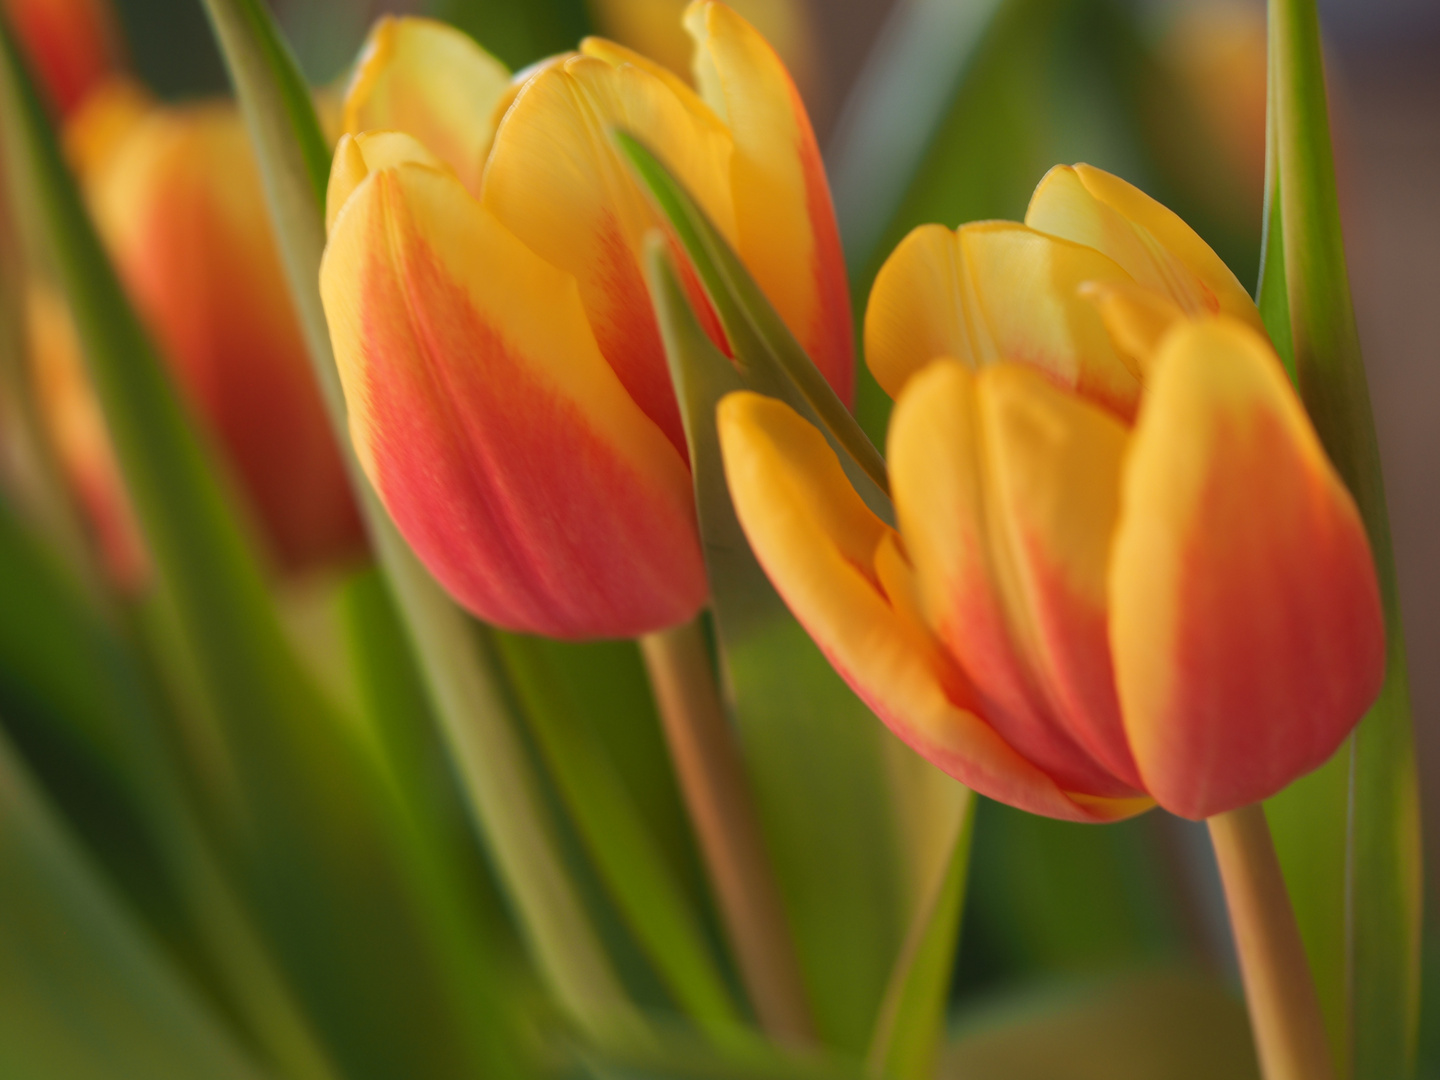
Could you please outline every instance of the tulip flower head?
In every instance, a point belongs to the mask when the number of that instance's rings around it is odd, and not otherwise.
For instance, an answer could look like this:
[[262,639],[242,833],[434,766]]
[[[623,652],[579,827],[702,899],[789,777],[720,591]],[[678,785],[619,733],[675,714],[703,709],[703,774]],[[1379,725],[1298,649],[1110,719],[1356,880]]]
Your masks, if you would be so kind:
[[741,525],[777,589],[849,683],[905,742],[973,789],[1033,812],[1075,820],[1115,820],[1157,804],[1186,817],[1203,818],[1266,798],[1331,756],[1378,693],[1384,670],[1384,625],[1368,540],[1354,503],[1325,455],[1245,292],[1215,254],[1174,214],[1116,177],[1082,165],[1053,170],[1035,192],[1025,222],[918,228],[894,251],[875,283],[866,318],[867,359],[880,384],[897,397],[887,445],[898,529],[885,524],[859,500],[824,438],[784,404],[746,392],[725,398],[718,417],[726,471]]
[[95,93],[67,128],[67,151],[81,178],[99,230],[127,288],[185,394],[225,454],[282,570],[292,573],[353,556],[363,550],[363,529],[316,384],[270,228],[258,170],[238,109],[229,101],[160,107],[128,82],[117,80]]
[[[611,131],[622,126],[653,147],[710,213],[837,391],[852,392],[848,294],[829,194],[810,125],[784,67],[762,37],[721,3],[691,4],[684,21],[695,42],[699,94],[666,69],[606,40],[592,39],[515,77],[456,29],[422,19],[382,19],[362,54],[343,108],[347,132],[336,151],[327,200],[329,240],[321,272],[322,292],[360,461],[396,524],[439,581],[472,612],[501,626],[565,638],[631,636],[684,622],[701,607],[708,593],[695,520],[684,431],[641,268],[644,240],[662,222],[613,144]],[[692,296],[721,346],[724,336],[691,274]]]

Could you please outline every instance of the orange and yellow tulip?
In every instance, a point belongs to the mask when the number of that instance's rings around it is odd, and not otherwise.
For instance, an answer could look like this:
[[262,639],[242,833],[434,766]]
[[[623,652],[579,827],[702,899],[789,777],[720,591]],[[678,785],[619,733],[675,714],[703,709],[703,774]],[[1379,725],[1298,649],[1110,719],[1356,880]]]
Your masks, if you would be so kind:
[[781,402],[743,392],[721,402],[719,424],[727,477],[744,532],[778,590],[849,683],[905,742],[975,790],[1034,812],[1076,820],[1115,820],[1153,805],[1197,819],[1262,800],[1330,757],[1378,693],[1384,669],[1384,626],[1368,540],[1352,499],[1329,462],[1244,290],[1209,248],[1179,218],[1123,181],[1088,166],[1054,169],[1036,191],[1024,225],[997,223],[915,230],[879,274],[866,316],[866,352],[877,379],[897,400],[887,443],[898,529],[883,523],[854,493],[823,436]]
[[[611,141],[612,127],[631,129],[665,160],[718,223],[796,335],[842,395],[851,394],[852,367],[848,297],[829,192],[807,117],[784,67],[764,39],[722,3],[691,4],[684,21],[697,45],[698,94],[669,71],[611,42],[594,39],[511,80],[502,66],[457,30],[424,19],[383,20],[372,33],[349,90],[327,200],[329,240],[321,272],[322,291],[359,457],[396,524],[432,572],[472,612],[501,626],[565,638],[638,635],[693,617],[707,596],[682,424],[640,264],[644,238],[662,222]],[[717,341],[724,337],[696,285],[691,291]]]
[[364,546],[362,527],[310,365],[270,229],[257,167],[237,108],[225,101],[170,107],[153,104],[131,84],[116,81],[95,92],[67,129],[67,149],[80,177],[101,234],[123,280],[185,394],[225,454],[282,571],[294,572],[358,554]]
[[111,12],[104,0],[3,0],[4,15],[13,27],[52,109],[61,116],[66,116],[80,106],[92,91],[106,81],[118,68],[118,37]]

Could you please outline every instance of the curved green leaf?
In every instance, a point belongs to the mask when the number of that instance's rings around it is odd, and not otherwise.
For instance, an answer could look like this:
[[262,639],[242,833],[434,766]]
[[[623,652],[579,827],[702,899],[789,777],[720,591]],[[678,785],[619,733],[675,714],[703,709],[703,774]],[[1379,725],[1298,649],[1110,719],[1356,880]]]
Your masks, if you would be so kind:
[[[1341,797],[1348,799],[1345,835],[1330,835],[1329,848],[1345,845],[1344,925],[1337,927],[1332,918],[1314,921],[1346,944],[1344,998],[1348,1008],[1348,1030],[1330,1033],[1341,1054],[1341,1075],[1364,1080],[1403,1077],[1413,1074],[1418,1020],[1422,886],[1418,791],[1402,625],[1380,458],[1350,291],[1337,198],[1319,25],[1314,0],[1270,0],[1269,234],[1261,306],[1278,346],[1293,349],[1293,369],[1305,405],[1330,457],[1355,498],[1369,533],[1387,617],[1387,674],[1380,696],[1351,738],[1348,786],[1311,784],[1312,821],[1337,822]],[[1309,883],[1291,881],[1299,907],[1305,908]],[[1313,960],[1333,945],[1313,939],[1306,943]],[[1286,842],[1281,854],[1289,874],[1294,864]],[[1284,282],[1283,302],[1275,291]]]
[[11,1080],[107,1080],[119,1076],[152,1077],[161,1080],[202,1077],[218,1080],[263,1080],[266,1074],[251,1060],[236,1037],[148,938],[64,829],[15,758],[7,739],[0,733],[0,972],[0,1071]]

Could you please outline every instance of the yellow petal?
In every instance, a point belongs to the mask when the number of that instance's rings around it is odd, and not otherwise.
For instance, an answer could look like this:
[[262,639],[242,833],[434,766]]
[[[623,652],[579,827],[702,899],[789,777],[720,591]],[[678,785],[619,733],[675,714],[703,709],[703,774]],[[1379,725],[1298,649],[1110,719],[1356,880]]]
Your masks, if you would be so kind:
[[643,411],[661,425],[677,448],[685,446],[683,431],[640,262],[645,236],[662,221],[611,139],[615,127],[636,133],[663,159],[729,237],[735,236],[728,180],[731,148],[728,134],[719,125],[699,119],[661,79],[633,63],[617,66],[589,56],[572,56],[539,72],[524,85],[497,133],[484,183],[484,204],[536,254],[574,276],[602,352]]
[[1101,316],[1117,353],[1129,369],[1142,381],[1152,358],[1166,334],[1185,316],[1178,306],[1164,294],[1132,283],[1090,281],[1081,286],[1080,295],[1095,305]]
[[1007,744],[977,713],[975,694],[966,676],[913,614],[911,572],[895,533],[877,519],[855,494],[824,437],[781,402],[750,393],[736,393],[722,400],[717,417],[727,479],[739,519],[754,552],[781,596],[850,686],[900,738],[944,771],[982,793],[1038,813],[1076,820],[1096,820],[1117,812],[1110,802],[1084,807]]
[[1263,330],[1259,316],[1251,297],[1220,258],[1178,215],[1130,184],[1107,172],[1084,164],[1054,167],[1042,180],[1031,199],[1024,222],[1032,228],[1100,250],[1125,269],[1140,285],[1162,292],[1190,316],[1223,312]]
[[987,719],[1013,747],[1067,789],[1109,798],[1137,796],[1137,778],[1124,747],[1106,646],[1104,581],[1124,428],[1103,411],[1047,384],[1043,375],[1021,365],[1001,364],[976,375],[954,360],[939,360],[911,380],[896,406],[889,438],[889,463],[900,530],[917,572],[917,590],[927,621],[976,686]]
[[1139,382],[1115,352],[1099,316],[1077,293],[1083,282],[1128,282],[1128,275],[1100,253],[1008,222],[986,222],[967,225],[954,232],[934,224],[915,229],[887,259],[872,288],[865,324],[866,361],[882,387],[897,398],[908,379],[937,357],[952,357],[975,369],[1003,360],[1023,362],[1044,371],[1056,381],[1126,417],[1133,415],[1140,392]]
[[825,171],[807,113],[787,70],[775,51],[753,27],[724,4],[702,0],[686,9],[685,24],[696,43],[696,77],[703,98],[728,125],[734,138],[733,186],[738,250],[749,270],[792,332],[843,399],[848,402],[853,394],[853,335],[846,272]]
[[498,118],[494,110],[511,86],[508,70],[463,32],[444,23],[424,18],[385,16],[378,21],[366,41],[346,95],[343,112],[343,132],[353,135],[372,130],[393,130],[408,133],[448,164],[471,192],[476,194]]
[[330,237],[321,270],[322,294],[349,410],[354,443],[367,473],[397,525],[432,572],[471,611],[502,626],[559,637],[632,636],[691,618],[707,595],[688,472],[680,456],[630,399],[599,352],[584,316],[573,279],[536,257],[465,191],[450,171],[409,162],[372,173],[353,192]]
[[1384,628],[1368,542],[1354,504],[1331,466],[1268,341],[1236,320],[1220,318],[1182,324],[1165,339],[1156,358],[1128,460],[1111,572],[1111,640],[1124,722],[1146,787],[1166,809],[1196,819],[1264,799],[1330,757],[1377,694],[1384,671]]
[[327,234],[352,193],[371,172],[411,162],[439,169],[446,167],[417,140],[403,132],[375,131],[355,135],[343,134],[337,145],[327,189],[326,208]]

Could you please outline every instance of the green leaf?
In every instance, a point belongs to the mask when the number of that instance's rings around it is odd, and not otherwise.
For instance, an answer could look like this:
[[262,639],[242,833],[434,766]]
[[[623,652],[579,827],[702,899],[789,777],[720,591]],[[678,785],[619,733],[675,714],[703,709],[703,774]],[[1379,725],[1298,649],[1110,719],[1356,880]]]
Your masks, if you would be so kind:
[[[1267,255],[1283,254],[1284,305],[1273,294],[1281,279],[1269,260],[1261,302],[1268,319],[1289,319],[1269,326],[1279,345],[1291,345],[1300,394],[1331,459],[1354,496],[1368,530],[1387,618],[1387,672],[1382,694],[1351,737],[1348,828],[1329,842],[1346,845],[1348,922],[1343,928],[1349,1032],[1330,1032],[1341,1051],[1341,1075],[1370,1080],[1412,1075],[1417,1034],[1422,891],[1418,791],[1405,656],[1394,562],[1377,440],[1350,292],[1336,190],[1319,25],[1313,0],[1270,0],[1270,231],[1281,239],[1267,248]],[[1339,798],[1339,784],[1316,787],[1317,797]],[[1315,820],[1335,821],[1334,808],[1316,807]],[[1310,944],[1311,956],[1325,945]]]
[[755,559],[735,517],[725,481],[715,426],[716,403],[727,393],[746,388],[745,380],[701,331],[663,251],[651,249],[651,287],[686,430],[727,696],[737,723],[775,875],[780,886],[819,1034],[827,1046],[861,1055],[900,947],[906,916],[906,869],[886,767],[899,745],[845,685],[775,593]]
[[681,241],[717,313],[747,387],[787,402],[827,436],[859,493],[879,516],[893,522],[885,461],[791,333],[718,229],[673,175],[646,146],[628,132],[615,131],[614,138]]
[[299,80],[287,51],[268,45],[277,39],[264,8],[255,0],[205,0],[255,146],[275,231],[314,370],[359,498],[370,535],[419,660],[434,708],[481,835],[485,838],[542,972],[570,1016],[595,1037],[641,1038],[639,1023],[556,846],[555,826],[502,687],[493,645],[448,598],[399,535],[361,473],[349,440],[345,406],[317,282],[325,241],[323,215],[324,165],[315,148],[324,144],[313,109],[290,91]]
[[512,70],[517,71],[545,57],[576,48],[578,41],[594,31],[583,0],[526,0],[522,4],[510,0],[430,0],[423,5],[427,14],[452,24],[467,32]]
[[371,761],[298,661],[282,631],[260,567],[199,438],[102,249],[8,30],[4,34],[3,72],[11,159],[29,177],[35,213],[75,318],[90,374],[166,600],[232,754],[243,795],[243,821],[226,838],[226,855],[292,983],[335,1054],[356,1077],[404,1070],[413,1075],[446,1075],[462,1067],[473,1022],[460,1002],[448,998],[443,973],[448,947],[420,909],[421,895],[408,873],[395,813]]
[[890,981],[867,1056],[872,1075],[893,1077],[897,1080],[923,1080],[934,1075],[934,1067],[944,1024],[965,897],[977,797],[972,792],[954,784],[949,815],[953,824],[949,855],[932,874],[933,879],[915,915]]
[[248,1056],[233,1033],[161,953],[67,833],[17,761],[6,738],[0,734],[0,971],[0,1071],[11,1080],[107,1080],[119,1076],[170,1078],[204,1077],[219,1080],[263,1080],[265,1075]]
[[497,644],[554,780],[599,874],[632,934],[678,1004],[705,1030],[723,1040],[732,1037],[742,1018],[718,965],[701,918],[624,785],[602,742],[588,721],[581,703],[567,698],[541,641],[517,635],[496,633]]

